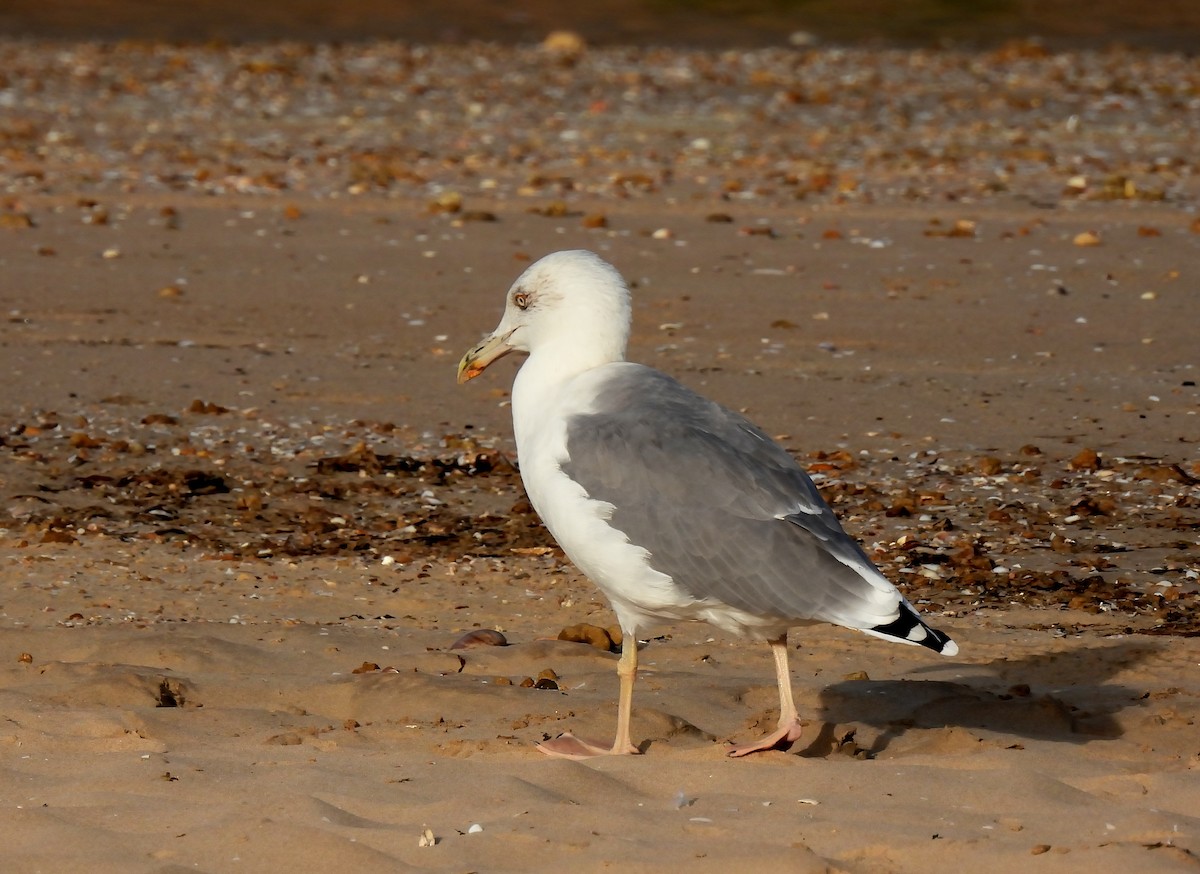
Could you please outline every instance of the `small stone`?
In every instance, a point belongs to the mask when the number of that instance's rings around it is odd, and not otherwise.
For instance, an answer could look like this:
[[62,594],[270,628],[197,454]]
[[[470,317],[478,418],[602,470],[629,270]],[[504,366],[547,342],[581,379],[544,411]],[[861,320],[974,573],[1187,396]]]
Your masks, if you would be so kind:
[[562,629],[557,636],[557,640],[586,643],[604,651],[614,651],[619,645],[613,638],[611,633],[607,630],[591,624],[582,623]]
[[503,634],[492,629],[477,629],[462,635],[451,645],[450,649],[466,649],[484,646],[505,646],[509,643]]
[[437,214],[453,214],[461,211],[463,203],[462,195],[455,191],[448,191],[440,194],[435,198],[429,202],[428,207],[429,212]]
[[23,229],[32,228],[36,226],[32,218],[27,213],[4,213],[0,215],[0,228],[15,229]]
[[587,47],[585,39],[579,34],[573,31],[565,30],[557,30],[547,34],[542,43],[542,50],[560,57],[576,57],[584,53]]
[[1000,473],[1003,467],[1001,460],[993,456],[984,456],[978,460],[978,466],[980,473],[986,476],[994,476]]
[[528,212],[550,218],[559,218],[567,216],[571,214],[570,208],[565,201],[559,200],[554,200],[543,206],[537,207],[531,207]]

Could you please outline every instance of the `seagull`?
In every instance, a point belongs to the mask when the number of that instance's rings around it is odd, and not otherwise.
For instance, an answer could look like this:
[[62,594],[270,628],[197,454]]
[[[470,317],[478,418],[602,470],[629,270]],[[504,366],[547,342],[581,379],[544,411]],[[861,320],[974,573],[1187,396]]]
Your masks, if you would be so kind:
[[549,254],[530,266],[509,289],[501,323],[461,358],[458,383],[471,380],[508,352],[528,353],[514,380],[511,402],[520,473],[531,503],[567,556],[607,597],[622,629],[616,738],[611,743],[586,740],[568,732],[537,745],[547,754],[574,759],[637,753],[630,730],[639,631],[663,622],[704,621],[731,634],[769,643],[774,658],[780,705],[778,729],[763,738],[730,746],[729,756],[792,746],[803,732],[792,694],[787,641],[788,629],[825,622],[953,656],[958,647],[947,635],[930,627],[844,530],[810,478],[789,453],[745,417],[699,395],[664,372],[625,360],[631,324],[631,295],[619,271],[591,251],[573,250]]

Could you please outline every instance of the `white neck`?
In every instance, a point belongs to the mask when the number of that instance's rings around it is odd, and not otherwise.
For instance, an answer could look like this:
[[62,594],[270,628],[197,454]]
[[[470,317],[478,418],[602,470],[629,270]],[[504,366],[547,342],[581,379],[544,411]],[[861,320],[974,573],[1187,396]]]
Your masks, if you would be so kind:
[[611,344],[598,344],[593,334],[584,342],[572,342],[568,336],[539,346],[528,357],[518,372],[513,385],[512,406],[515,437],[519,450],[526,438],[536,432],[542,421],[572,399],[563,393],[569,393],[569,383],[578,377],[600,366],[624,360],[624,337]]

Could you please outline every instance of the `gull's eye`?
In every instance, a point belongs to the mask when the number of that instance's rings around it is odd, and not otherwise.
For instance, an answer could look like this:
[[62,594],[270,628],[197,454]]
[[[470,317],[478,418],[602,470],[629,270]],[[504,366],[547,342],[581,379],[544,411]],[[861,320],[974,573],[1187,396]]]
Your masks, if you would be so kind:
[[513,295],[512,301],[515,306],[520,309],[523,310],[527,309],[530,303],[530,295],[525,292],[518,292]]

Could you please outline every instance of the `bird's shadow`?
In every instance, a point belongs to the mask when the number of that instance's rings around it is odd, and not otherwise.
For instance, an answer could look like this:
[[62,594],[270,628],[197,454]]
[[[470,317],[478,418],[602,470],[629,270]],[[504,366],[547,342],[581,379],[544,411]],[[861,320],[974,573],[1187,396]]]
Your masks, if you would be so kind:
[[[1115,714],[1145,698],[1149,690],[1107,683],[1112,676],[1152,656],[1160,647],[1155,642],[1124,640],[1114,644],[1014,659],[1003,658],[969,667],[971,675],[950,681],[915,679],[885,681],[847,680],[826,687],[820,693],[819,731],[798,754],[807,757],[824,757],[838,751],[862,757],[877,756],[912,729],[957,728],[981,730],[997,736],[1012,736],[1014,747],[1023,738],[1079,743],[1121,737],[1122,731]],[[880,729],[874,739],[857,737],[850,724]],[[922,670],[945,671],[949,666],[941,665]]]

